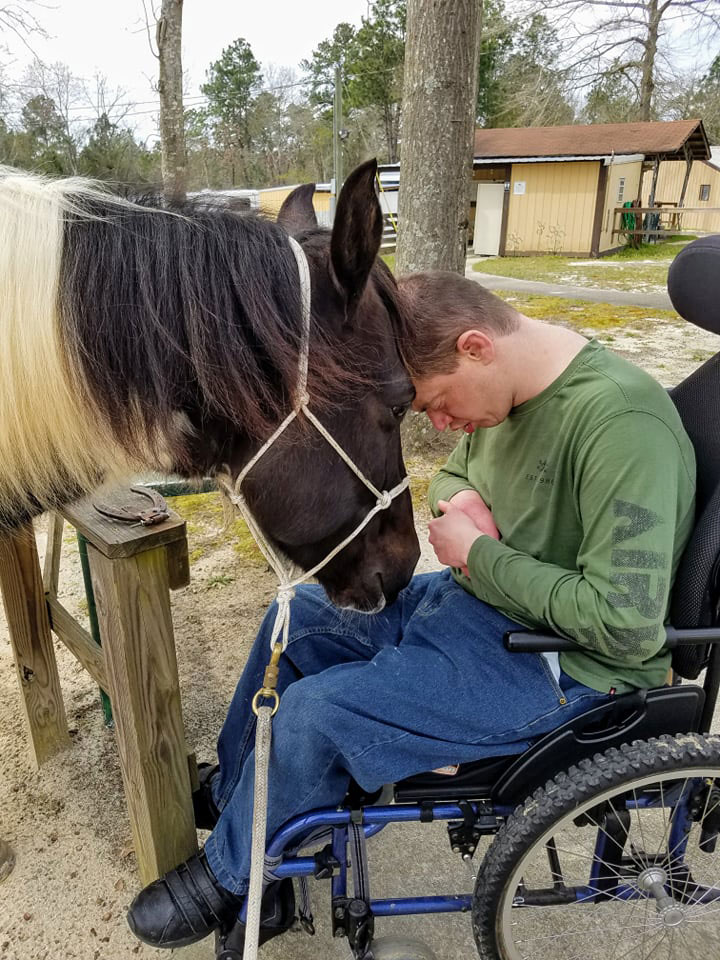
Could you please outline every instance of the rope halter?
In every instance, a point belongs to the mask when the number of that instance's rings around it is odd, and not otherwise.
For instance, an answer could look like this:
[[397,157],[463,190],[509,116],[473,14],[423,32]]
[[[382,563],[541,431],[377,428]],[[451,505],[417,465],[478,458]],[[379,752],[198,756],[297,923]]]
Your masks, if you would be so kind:
[[[271,648],[281,638],[283,651],[289,640],[290,605],[297,586],[311,579],[343,549],[360,534],[377,513],[390,507],[395,498],[408,488],[409,479],[406,475],[393,489],[380,491],[364,474],[309,408],[310,399],[307,388],[311,314],[311,287],[309,265],[301,247],[292,237],[288,239],[297,262],[301,289],[302,333],[300,346],[298,379],[293,409],[241,470],[232,488],[223,483],[225,493],[242,514],[254,539],[278,578],[277,599],[278,609],[271,636]],[[261,530],[248,506],[242,490],[242,484],[252,469],[300,413],[308,420],[375,497],[376,502],[359,524],[318,563],[301,575],[293,578],[294,566],[286,567],[271,544]]]

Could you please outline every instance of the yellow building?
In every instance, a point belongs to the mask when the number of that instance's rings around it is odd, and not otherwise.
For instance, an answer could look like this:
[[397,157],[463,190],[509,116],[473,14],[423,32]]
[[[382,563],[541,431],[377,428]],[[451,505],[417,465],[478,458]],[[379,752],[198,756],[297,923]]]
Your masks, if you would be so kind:
[[616,211],[626,202],[640,199],[644,172],[682,158],[701,163],[711,156],[702,121],[695,119],[681,121],[476,130],[473,177],[471,188],[471,247],[477,255],[534,255],[551,253],[593,258],[617,250],[624,243],[618,233],[621,217]]
[[[720,147],[711,147],[709,160],[696,160],[692,162],[689,175],[685,161],[665,161],[660,163],[654,198],[655,204],[676,208],[682,206],[685,213],[673,215],[672,222],[685,231],[720,232]],[[643,177],[642,194],[643,204],[648,206],[652,184],[652,171],[647,171]]]
[[[285,199],[298,185],[287,186],[259,189],[255,192],[257,196],[256,206],[262,213],[276,217]],[[317,184],[313,199],[313,205],[320,224],[327,225],[330,209],[331,194],[329,184]]]

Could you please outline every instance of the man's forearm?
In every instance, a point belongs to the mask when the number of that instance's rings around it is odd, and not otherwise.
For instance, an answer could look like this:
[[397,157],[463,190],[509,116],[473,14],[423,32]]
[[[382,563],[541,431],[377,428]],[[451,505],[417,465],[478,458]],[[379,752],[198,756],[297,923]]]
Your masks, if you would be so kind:
[[[664,642],[665,635],[663,626],[667,604],[667,592],[654,596],[644,611],[624,602],[628,598],[617,592],[615,603],[611,602],[613,594],[604,595],[581,573],[543,562],[488,537],[481,537],[473,544],[468,557],[468,567],[474,594],[481,600],[500,609],[512,618],[528,626],[548,628],[567,636],[607,658],[630,664],[639,663],[658,652]],[[666,583],[671,579],[669,570]]]

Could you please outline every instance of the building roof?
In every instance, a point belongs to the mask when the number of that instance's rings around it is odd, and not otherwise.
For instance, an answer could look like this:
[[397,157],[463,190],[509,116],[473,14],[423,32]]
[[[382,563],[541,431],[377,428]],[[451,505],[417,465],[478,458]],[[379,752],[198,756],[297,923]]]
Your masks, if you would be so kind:
[[693,159],[708,159],[711,153],[701,119],[689,120],[515,128],[476,129],[474,154],[477,159],[535,157],[587,157],[601,155],[643,154],[647,157],[666,159],[683,159],[686,144]]
[[708,161],[709,164],[716,168],[720,169],[720,146],[710,146],[710,153],[711,155]]

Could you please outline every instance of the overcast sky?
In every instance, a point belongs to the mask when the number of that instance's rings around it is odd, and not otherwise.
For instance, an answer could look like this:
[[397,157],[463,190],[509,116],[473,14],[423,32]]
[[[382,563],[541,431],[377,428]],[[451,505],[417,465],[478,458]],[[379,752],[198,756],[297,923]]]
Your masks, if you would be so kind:
[[[222,49],[239,37],[246,38],[260,64],[296,67],[343,19],[357,25],[368,10],[367,0],[267,0],[250,3],[239,0],[185,0],[183,18],[183,66],[190,83],[186,92],[189,106],[204,80],[207,67],[220,56]],[[51,36],[47,41],[32,35],[27,42],[44,62],[62,61],[78,76],[91,79],[97,70],[106,75],[112,87],[122,86],[139,110],[151,112],[128,117],[127,121],[144,137],[154,130],[153,109],[153,94],[150,83],[157,76],[157,63],[149,49],[141,0],[43,0],[44,6],[37,8],[38,18]],[[0,64],[4,64],[6,76],[17,80],[33,56],[22,43],[6,33],[2,39],[10,48],[9,56],[0,52]]]

